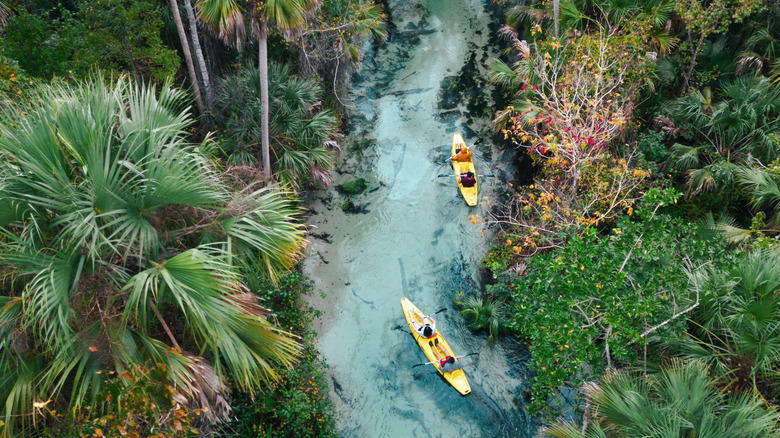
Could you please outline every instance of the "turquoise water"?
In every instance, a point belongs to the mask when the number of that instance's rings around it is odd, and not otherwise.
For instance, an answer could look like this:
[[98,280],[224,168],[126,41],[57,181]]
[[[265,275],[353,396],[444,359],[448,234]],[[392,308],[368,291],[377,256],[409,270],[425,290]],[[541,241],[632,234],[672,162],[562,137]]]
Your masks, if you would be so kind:
[[[428,437],[451,436],[484,437],[532,437],[535,431],[526,414],[521,389],[528,386],[521,350],[513,341],[505,341],[487,349],[484,334],[470,332],[450,301],[455,292],[472,293],[480,290],[480,261],[490,243],[490,231],[482,221],[488,204],[502,187],[500,181],[480,180],[481,205],[468,208],[449,175],[453,172],[447,163],[453,132],[460,132],[469,145],[487,131],[489,116],[475,114],[475,110],[490,107],[490,89],[472,90],[470,96],[477,106],[470,111],[454,98],[480,76],[489,57],[495,56],[490,27],[497,18],[486,11],[486,3],[474,0],[429,1],[425,2],[389,1],[394,29],[390,39],[378,48],[366,47],[363,68],[352,77],[349,94],[349,137],[343,145],[349,148],[333,178],[337,186],[362,177],[368,188],[360,195],[348,197],[336,189],[320,192],[310,204],[312,241],[304,268],[324,297],[315,294],[309,302],[324,313],[317,326],[320,350],[329,364],[330,392],[338,410],[338,427],[342,437]],[[408,331],[399,301],[404,295],[425,312],[437,312],[438,328],[457,354],[480,353],[462,360],[473,392],[464,398],[430,367],[413,365],[428,361]],[[477,173],[504,174],[498,165],[512,159],[511,152],[499,152],[487,141],[473,148]]]

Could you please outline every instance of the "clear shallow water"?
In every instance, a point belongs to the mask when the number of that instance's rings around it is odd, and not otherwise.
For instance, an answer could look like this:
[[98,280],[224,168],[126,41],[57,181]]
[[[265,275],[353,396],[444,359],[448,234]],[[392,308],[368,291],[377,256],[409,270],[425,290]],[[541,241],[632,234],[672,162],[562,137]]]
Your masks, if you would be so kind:
[[[344,144],[359,144],[348,153],[334,179],[336,185],[360,178],[367,180],[368,190],[356,197],[347,197],[334,190],[320,192],[310,204],[313,239],[304,268],[324,297],[315,294],[309,302],[324,313],[317,328],[320,350],[329,364],[330,390],[338,411],[338,426],[342,437],[428,437],[451,436],[484,437],[528,437],[536,432],[524,412],[521,390],[527,377],[516,345],[498,343],[494,348],[485,347],[485,336],[470,332],[451,304],[455,291],[478,292],[480,284],[479,264],[491,237],[479,219],[501,184],[480,179],[481,205],[467,207],[451,177],[438,178],[453,171],[447,163],[453,132],[461,132],[469,145],[474,143],[490,121],[478,118],[451,100],[453,79],[485,72],[468,72],[467,57],[474,55],[481,70],[493,49],[489,43],[491,16],[479,0],[431,0],[420,2],[389,1],[395,32],[377,51],[367,47],[363,69],[353,77],[350,89],[350,138]],[[457,354],[480,353],[462,360],[473,392],[464,398],[429,366],[411,367],[427,360],[409,333],[399,304],[404,295],[421,309],[431,314],[442,308],[448,309],[435,315],[440,330]],[[487,141],[473,148],[477,173],[501,173],[496,164],[512,159],[492,149]],[[341,208],[348,200],[354,204],[350,214]]]

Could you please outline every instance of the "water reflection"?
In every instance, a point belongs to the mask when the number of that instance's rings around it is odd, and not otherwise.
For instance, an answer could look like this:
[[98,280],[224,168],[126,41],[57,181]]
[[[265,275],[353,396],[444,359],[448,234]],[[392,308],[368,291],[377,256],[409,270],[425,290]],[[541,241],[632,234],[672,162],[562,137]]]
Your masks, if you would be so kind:
[[[314,296],[309,301],[324,314],[318,328],[321,351],[330,365],[331,391],[339,412],[339,428],[343,437],[467,436],[472,437],[533,436],[520,392],[527,378],[514,349],[499,344],[493,348],[485,348],[485,337],[471,333],[450,302],[454,292],[479,290],[479,264],[489,238],[479,219],[486,205],[468,208],[450,178],[439,178],[438,174],[451,174],[447,159],[453,132],[461,132],[471,145],[490,120],[478,117],[453,95],[462,94],[466,77],[475,88],[485,59],[494,55],[489,39],[491,19],[483,2],[472,0],[429,1],[425,2],[389,1],[395,30],[387,43],[377,50],[367,50],[362,72],[354,75],[351,88],[350,142],[353,146],[334,179],[343,189],[324,192],[311,205],[314,234],[328,238],[313,238],[305,268],[325,297]],[[457,354],[480,353],[463,360],[473,393],[463,398],[429,366],[411,367],[427,360],[406,328],[399,298],[408,296],[422,310],[431,313],[443,308],[448,309],[436,315],[440,330]],[[508,158],[495,153],[486,142],[473,148],[478,172],[501,173],[495,166]],[[348,196],[343,188],[351,188],[359,177],[366,181],[364,192]],[[481,181],[480,196],[490,200],[497,185]],[[472,89],[472,101],[486,100],[489,92]]]

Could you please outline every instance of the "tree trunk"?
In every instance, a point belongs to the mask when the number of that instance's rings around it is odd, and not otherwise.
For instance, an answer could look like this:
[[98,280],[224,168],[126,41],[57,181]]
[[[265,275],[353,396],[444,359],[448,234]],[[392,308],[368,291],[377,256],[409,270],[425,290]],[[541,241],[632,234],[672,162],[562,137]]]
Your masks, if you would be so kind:
[[196,75],[188,42],[176,0],[169,0],[169,2],[181,43],[183,52],[187,66],[195,97],[197,106],[200,114],[204,114],[204,107],[199,85],[198,79]]
[[205,104],[207,109],[210,109],[213,103],[213,99],[212,88],[210,84],[210,79],[206,63],[205,62],[199,41],[197,29],[197,23],[190,0],[184,0],[184,5],[188,18],[190,30],[190,33],[196,60],[200,71],[205,93]]
[[267,41],[267,25],[264,21],[260,21],[259,44],[259,68],[261,87],[261,129],[262,135],[263,175],[267,181],[271,175],[270,161],[269,118],[268,72]]
[[[680,95],[684,95],[687,91],[692,74],[695,67],[696,60],[702,45],[705,37],[701,36],[692,54],[691,63],[687,72],[684,77],[684,81],[681,88]],[[689,35],[689,42],[690,40],[690,32]]]
[[141,85],[142,81],[138,74],[139,69],[136,63],[127,37],[122,37],[122,46],[130,63],[134,79],[137,85]]
[[560,10],[560,0],[553,0],[553,8],[555,37],[560,39],[560,26],[559,22]]

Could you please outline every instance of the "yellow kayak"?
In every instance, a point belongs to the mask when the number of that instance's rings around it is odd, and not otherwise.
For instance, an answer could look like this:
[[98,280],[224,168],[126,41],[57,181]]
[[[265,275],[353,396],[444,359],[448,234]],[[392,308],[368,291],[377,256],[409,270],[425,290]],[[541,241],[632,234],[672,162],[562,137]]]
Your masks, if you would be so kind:
[[[442,346],[453,355],[455,354],[437,329],[433,337],[426,339],[419,335],[412,325],[413,318],[417,322],[422,321],[419,315],[423,314],[419,310],[408,298],[404,297],[401,302],[405,317],[415,339],[428,358],[440,373],[460,394],[465,395],[469,394],[471,390],[470,386],[462,369],[458,369],[451,372],[442,372],[439,361],[433,351],[433,348],[437,349],[440,355],[444,356],[441,348]],[[438,338],[438,344],[432,348],[429,342],[433,342]]]
[[[464,187],[460,182],[459,175],[471,171],[476,176],[476,172],[473,161],[473,159],[467,162],[460,162],[452,161],[453,170],[460,190],[468,206],[476,206],[478,199],[478,184],[476,184],[472,187]],[[458,148],[465,146],[465,142],[459,133],[455,133],[453,137],[452,150],[452,155],[454,156]]]

